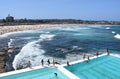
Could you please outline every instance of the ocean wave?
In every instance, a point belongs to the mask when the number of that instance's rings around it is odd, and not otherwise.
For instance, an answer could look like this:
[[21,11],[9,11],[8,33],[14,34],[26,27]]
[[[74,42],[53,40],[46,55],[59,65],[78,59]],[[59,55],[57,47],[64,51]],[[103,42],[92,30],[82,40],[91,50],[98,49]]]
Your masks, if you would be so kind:
[[113,31],[111,32],[114,34],[117,32]]
[[[16,55],[13,62],[13,67],[14,69],[21,68],[22,65],[23,68],[27,66],[28,61],[30,61],[34,64],[32,65],[36,65],[36,60],[39,64],[39,58],[44,58],[45,57],[41,54],[45,53],[45,51],[41,49],[39,49],[40,47],[41,46],[35,43],[38,41],[35,41],[31,42],[27,44],[23,47],[19,53],[19,54]],[[40,56],[41,57],[39,57],[39,56]]]
[[102,25],[94,25],[92,26],[93,25],[87,27],[99,28],[103,28]]
[[49,31],[41,30],[37,29],[39,30],[29,30],[23,31],[21,32],[28,33],[51,33]]
[[37,30],[23,30],[25,31],[21,31],[11,32],[0,35],[1,38],[5,37],[9,37],[7,36],[15,34],[28,33],[51,33],[47,31],[48,32]]
[[0,35],[0,37],[3,37],[1,38],[6,37],[10,35],[15,34],[24,33],[22,31],[19,31],[15,32],[11,32]]
[[110,29],[110,27],[106,27],[106,29]]
[[40,39],[47,40],[52,40],[52,38],[56,35],[50,34],[41,34],[40,37]]
[[89,34],[84,34],[76,33],[72,35],[79,36],[83,35],[87,35]]
[[24,37],[20,36],[22,37],[17,37],[14,39],[19,40],[25,40],[29,41],[30,40],[39,39],[39,37],[33,37],[35,36],[28,37],[30,36],[26,37]]
[[118,39],[120,39],[120,34],[116,34],[114,37]]
[[59,28],[59,30],[68,31],[78,31],[82,29],[91,29],[88,27],[81,27],[83,26],[79,27],[78,26],[74,27],[63,27]]
[[31,61],[33,67],[34,66],[40,65],[41,61],[40,63],[40,59],[44,59],[53,58],[51,57],[47,57],[47,58],[43,55],[45,52],[41,47],[41,45],[36,43],[43,41],[44,40],[50,40],[56,35],[48,34],[41,34],[40,37],[40,39],[36,41],[31,42],[25,45],[21,50],[15,57],[13,63],[13,68],[16,69],[23,67],[22,68],[28,67],[27,66],[28,61]]

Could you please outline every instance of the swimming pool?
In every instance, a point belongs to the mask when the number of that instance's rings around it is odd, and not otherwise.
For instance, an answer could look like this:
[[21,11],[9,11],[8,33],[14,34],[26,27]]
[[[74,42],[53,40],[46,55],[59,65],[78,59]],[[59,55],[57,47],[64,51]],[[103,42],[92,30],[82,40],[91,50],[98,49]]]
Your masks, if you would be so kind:
[[81,79],[120,79],[120,73],[119,75],[120,71],[120,58],[115,57],[110,55],[106,56],[99,57],[89,61],[87,64],[87,62],[83,62],[75,64],[69,66],[65,66],[65,68],[69,70],[71,72],[77,76]]
[[[58,69],[54,68],[41,68],[43,69],[39,69],[26,72],[21,73],[8,76],[2,77],[0,77],[0,79],[70,79],[60,71]],[[57,73],[57,77],[56,78],[55,73]]]

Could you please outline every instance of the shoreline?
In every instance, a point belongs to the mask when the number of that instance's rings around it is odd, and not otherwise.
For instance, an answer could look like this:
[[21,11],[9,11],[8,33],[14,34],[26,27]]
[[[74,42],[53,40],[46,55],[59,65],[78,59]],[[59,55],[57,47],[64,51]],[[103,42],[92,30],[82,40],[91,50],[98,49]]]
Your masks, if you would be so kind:
[[[48,28],[59,27],[72,26],[103,26],[103,25],[93,24],[40,24],[38,25],[23,25],[9,26],[0,26],[0,35],[2,35],[6,33],[15,32],[28,30],[32,30],[43,29]],[[104,25],[105,26],[113,26],[111,25]]]

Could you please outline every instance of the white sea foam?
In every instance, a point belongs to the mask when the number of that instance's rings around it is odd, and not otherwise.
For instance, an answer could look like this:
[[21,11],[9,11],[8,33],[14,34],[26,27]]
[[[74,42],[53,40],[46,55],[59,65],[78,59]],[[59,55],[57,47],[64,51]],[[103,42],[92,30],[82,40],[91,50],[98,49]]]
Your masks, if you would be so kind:
[[42,48],[41,50],[41,45],[37,44],[37,42],[40,42],[44,40],[51,40],[55,35],[46,34],[42,34],[41,33],[40,38],[38,41],[34,41],[29,43],[24,46],[21,50],[15,57],[13,63],[13,68],[16,69],[20,67],[21,65],[23,68],[27,66],[28,61],[31,61],[33,67],[34,66],[40,65],[41,61],[40,63],[40,59],[44,59],[44,60],[49,58],[53,58],[51,57],[47,57],[47,58],[43,55],[45,52]]
[[78,31],[82,29],[91,29],[88,27],[79,27],[75,26],[77,27],[62,27],[58,30],[70,31]]
[[111,32],[114,34],[117,32],[113,31]]
[[40,37],[40,39],[47,40],[45,39],[50,40],[56,35],[49,34],[41,34]]
[[82,34],[78,33],[73,34],[76,36],[87,35],[89,34],[80,33]]
[[25,32],[27,31],[18,31],[16,32],[11,32],[0,35],[1,38],[5,37],[9,37],[7,36],[15,34],[20,34]]
[[[42,58],[42,54],[46,52],[45,51],[41,49],[37,48],[40,47],[38,44],[34,44],[38,41],[33,41],[35,42],[31,42],[25,45],[21,50],[18,55],[16,55],[14,59],[13,64],[14,69],[20,68],[18,67],[22,65],[24,67],[26,67],[26,63],[29,61],[33,62],[34,64],[32,65],[35,65],[34,60],[36,62],[37,61],[38,62],[40,60],[38,59],[40,55]],[[36,60],[37,58],[38,60]]]
[[110,29],[110,27],[106,27],[106,29]]
[[120,34],[116,34],[114,37],[118,39],[120,39]]
[[19,31],[17,32],[11,32],[0,35],[0,37],[6,37],[13,34],[18,34],[23,32]]
[[11,32],[0,35],[1,38],[6,37],[10,35],[15,34],[28,33],[49,33],[51,32],[47,32],[38,30],[34,31],[36,30],[24,30],[26,31],[21,31]]
[[73,46],[72,49],[76,49],[79,50],[83,48],[78,46],[77,46]]
[[26,40],[37,39],[40,37],[36,37],[32,36],[31,37],[27,36],[29,37],[17,37],[14,39],[19,40],[19,39]]
[[87,27],[99,28],[103,28],[102,25],[94,25],[92,26],[93,25]]

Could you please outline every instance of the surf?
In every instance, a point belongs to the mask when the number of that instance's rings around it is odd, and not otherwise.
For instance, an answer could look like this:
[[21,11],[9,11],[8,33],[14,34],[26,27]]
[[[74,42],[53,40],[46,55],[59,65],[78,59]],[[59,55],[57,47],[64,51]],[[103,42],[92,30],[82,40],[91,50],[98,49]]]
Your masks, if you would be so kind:
[[[45,53],[45,50],[42,49],[40,44],[37,44],[45,40],[52,40],[52,38],[56,35],[50,34],[41,34],[40,37],[41,38],[36,41],[33,41],[26,44],[21,50],[15,57],[13,63],[13,67],[15,70],[20,68],[24,68],[28,66],[27,65],[28,61],[31,61],[32,65],[32,66],[36,66],[40,65],[41,61],[40,63],[40,59],[46,59],[46,56],[42,55]],[[47,57],[47,59],[50,58],[52,57]]]
[[118,39],[120,39],[120,34],[116,34],[114,37]]

